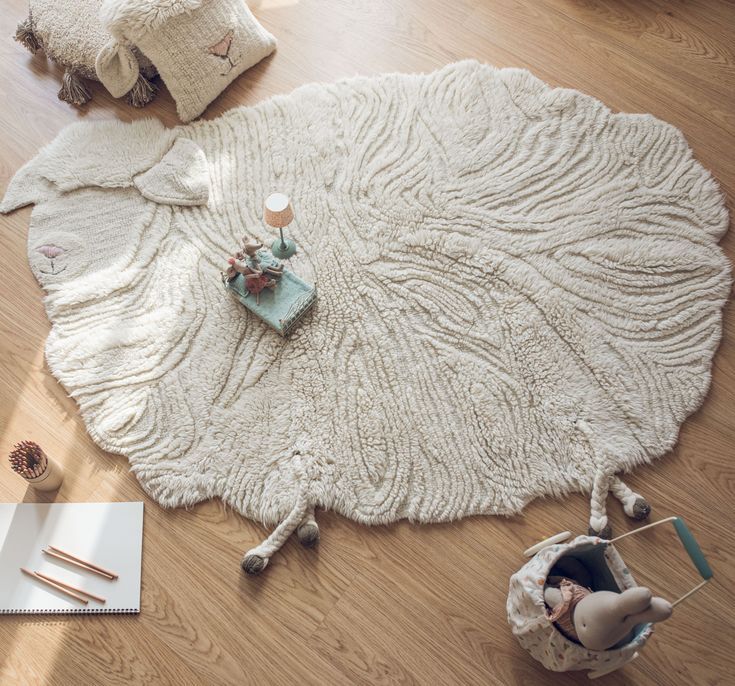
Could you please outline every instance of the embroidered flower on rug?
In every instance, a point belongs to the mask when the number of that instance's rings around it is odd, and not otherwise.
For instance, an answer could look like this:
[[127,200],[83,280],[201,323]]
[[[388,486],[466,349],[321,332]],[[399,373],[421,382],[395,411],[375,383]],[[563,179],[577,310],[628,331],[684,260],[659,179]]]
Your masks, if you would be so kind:
[[71,232],[49,227],[41,222],[44,227],[40,233],[31,235],[28,254],[30,267],[41,284],[45,286],[58,286],[69,281],[86,269],[92,255],[95,251],[90,242],[82,240]]
[[42,273],[54,275],[62,272],[66,269],[65,265],[58,270],[56,269],[54,260],[65,253],[65,249],[53,244],[45,244],[36,248],[36,252],[37,252],[45,257],[49,260],[50,267],[50,271],[44,270],[39,268]]

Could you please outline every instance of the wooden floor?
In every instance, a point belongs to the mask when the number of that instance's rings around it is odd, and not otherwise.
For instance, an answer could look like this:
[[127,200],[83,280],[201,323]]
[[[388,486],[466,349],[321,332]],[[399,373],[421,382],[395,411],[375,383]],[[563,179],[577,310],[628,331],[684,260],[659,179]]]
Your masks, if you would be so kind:
[[[164,511],[145,496],[122,458],[102,452],[87,435],[75,405],[45,367],[42,349],[49,327],[24,251],[29,209],[0,220],[0,247],[3,269],[0,326],[0,453],[5,454],[16,440],[35,439],[66,465],[67,477],[56,501],[146,500],[142,614],[128,617],[3,617],[0,623],[0,684],[345,684],[349,683],[518,684],[587,683],[583,675],[560,677],[544,671],[520,649],[505,623],[507,577],[523,564],[522,549],[547,535],[565,529],[584,531],[589,508],[583,496],[535,503],[516,519],[476,518],[448,525],[416,527],[408,523],[370,530],[329,513],[319,513],[323,541],[316,552],[290,541],[261,578],[245,578],[238,565],[242,552],[264,536],[265,530],[212,502],[186,511]],[[499,66],[526,67],[549,83],[586,91],[619,111],[650,112],[682,129],[699,159],[722,184],[731,212],[735,206],[735,3],[711,0],[251,0],[256,16],[280,39],[278,53],[240,78],[206,113],[213,118],[232,106],[257,102],[310,81],[389,71],[425,71],[472,56]],[[724,340],[715,360],[712,390],[702,409],[685,423],[678,448],[653,467],[637,471],[628,482],[651,500],[655,517],[682,514],[700,540],[715,570],[716,580],[659,629],[637,662],[602,681],[607,684],[735,684],[735,569],[734,498],[735,316],[729,307]],[[2,0],[0,19],[0,190],[16,169],[71,121],[159,116],[167,125],[177,124],[171,99],[165,94],[139,113],[95,90],[94,101],[79,111],[57,100],[60,70],[7,38],[25,15],[26,0]],[[673,535],[661,532],[641,543],[626,541],[621,551],[632,570],[668,597],[695,581],[696,574],[677,551]],[[0,500],[33,501],[37,496],[5,467],[0,469]],[[631,526],[611,500],[614,525],[619,533]],[[735,234],[731,231],[722,245],[735,256]]]

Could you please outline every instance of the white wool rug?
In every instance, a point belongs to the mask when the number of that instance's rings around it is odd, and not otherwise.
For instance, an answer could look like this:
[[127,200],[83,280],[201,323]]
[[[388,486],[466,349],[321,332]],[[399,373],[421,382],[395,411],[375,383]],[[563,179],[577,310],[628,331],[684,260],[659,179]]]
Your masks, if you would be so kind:
[[[701,404],[710,383],[710,365],[721,334],[721,310],[731,284],[729,264],[717,244],[729,224],[723,197],[678,130],[648,115],[614,114],[597,100],[572,90],[550,88],[525,70],[492,68],[469,60],[428,75],[391,75],[304,87],[253,107],[235,109],[215,120],[166,130],[157,121],[80,123],[66,129],[18,173],[7,191],[2,211],[34,202],[28,245],[31,267],[47,293],[45,303],[52,326],[45,353],[51,370],[77,401],[91,436],[105,449],[125,455],[145,490],[163,506],[184,506],[217,496],[247,517],[278,528],[242,561],[248,571],[257,572],[295,529],[307,543],[317,537],[314,508],[331,509],[365,524],[446,521],[473,514],[514,514],[535,497],[582,491],[592,493],[592,529],[606,527],[605,497],[611,489],[630,515],[645,516],[646,504],[615,476],[662,455],[674,445],[682,421]],[[261,221],[264,198],[275,190],[290,194],[297,215],[290,232],[300,245],[295,271],[318,286],[318,305],[291,337],[283,340],[223,291],[219,272],[246,232],[270,244],[274,235]]]

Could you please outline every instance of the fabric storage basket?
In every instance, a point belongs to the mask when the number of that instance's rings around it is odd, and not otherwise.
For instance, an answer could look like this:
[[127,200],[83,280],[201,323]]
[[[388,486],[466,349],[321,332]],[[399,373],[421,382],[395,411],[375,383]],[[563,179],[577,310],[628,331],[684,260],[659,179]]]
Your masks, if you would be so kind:
[[640,528],[609,541],[595,536],[579,536],[567,544],[562,542],[570,536],[569,532],[559,534],[536,545],[525,552],[533,558],[511,577],[506,609],[511,630],[523,648],[548,669],[555,671],[590,669],[589,678],[595,678],[610,673],[636,658],[653,632],[653,624],[642,624],[636,627],[630,640],[622,646],[602,651],[590,650],[566,637],[549,618],[544,598],[544,591],[549,573],[560,558],[567,556],[575,557],[586,567],[592,578],[592,591],[604,590],[618,592],[637,586],[633,576],[613,544],[621,539],[666,522],[672,522],[684,546],[702,577],[703,581],[671,605],[676,605],[704,586],[712,577],[712,572],[696,542],[682,520],[677,517],[671,517]]

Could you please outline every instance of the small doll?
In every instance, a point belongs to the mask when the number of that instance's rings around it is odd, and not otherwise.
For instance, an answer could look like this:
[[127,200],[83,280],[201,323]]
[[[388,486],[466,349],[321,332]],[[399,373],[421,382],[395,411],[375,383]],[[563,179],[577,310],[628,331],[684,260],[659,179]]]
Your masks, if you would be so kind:
[[244,285],[249,294],[255,295],[256,299],[256,304],[259,304],[260,293],[266,288],[274,289],[278,283],[272,278],[263,272],[259,264],[239,259],[235,256],[228,259],[229,266],[227,272],[228,279],[235,278],[238,274],[242,274],[244,278]]
[[274,261],[264,265],[262,261],[258,255],[258,251],[263,248],[263,244],[256,239],[248,236],[243,236],[243,251],[248,258],[251,265],[257,265],[267,275],[273,278],[279,278],[283,273],[283,267],[279,262]]
[[266,288],[273,289],[278,285],[276,280],[283,275],[283,266],[276,261],[264,264],[257,252],[263,248],[263,244],[254,238],[244,236],[242,249],[229,258],[225,277],[230,281],[239,275],[243,276],[245,289],[256,297],[256,304],[259,304],[260,293]]

